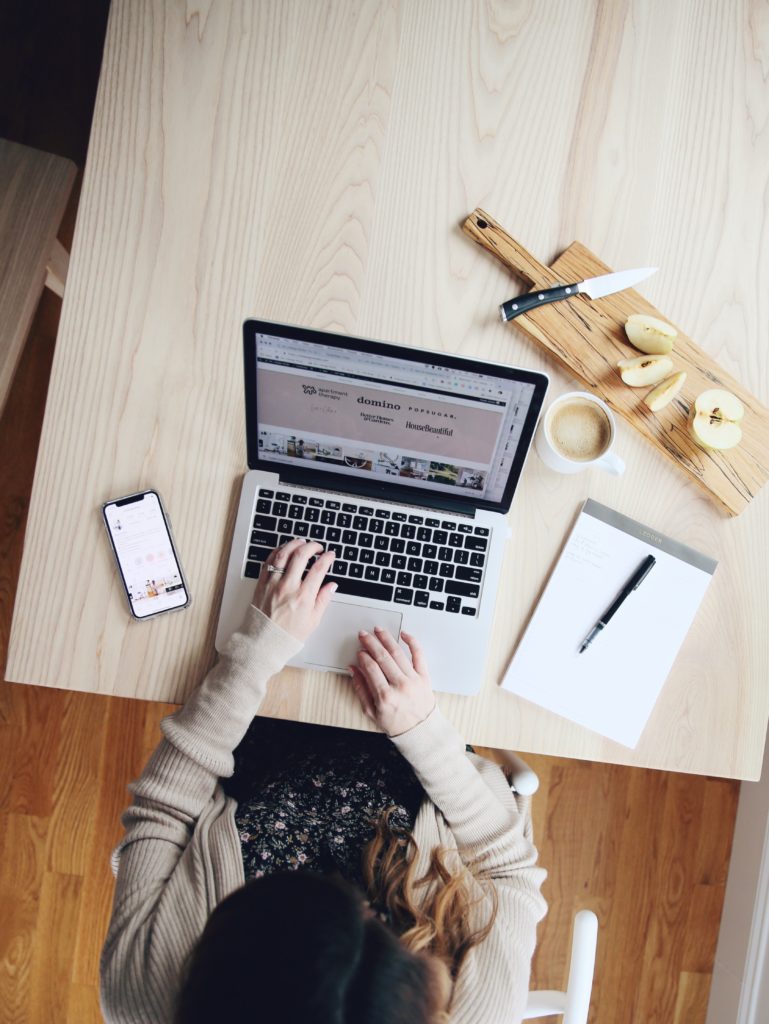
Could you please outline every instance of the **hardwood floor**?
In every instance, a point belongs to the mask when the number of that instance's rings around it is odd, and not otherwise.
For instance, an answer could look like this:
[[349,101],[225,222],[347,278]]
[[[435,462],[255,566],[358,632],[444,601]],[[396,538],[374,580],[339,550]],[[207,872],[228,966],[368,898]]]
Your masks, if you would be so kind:
[[535,832],[542,862],[550,874],[545,890],[550,909],[542,929],[535,959],[533,987],[559,987],[565,983],[571,917],[584,906],[596,911],[600,924],[591,1023],[701,1024],[705,1019],[739,790],[735,782],[561,759],[530,756],[526,759],[540,776],[542,786],[535,799]]
[[[739,790],[734,782],[531,756],[542,783],[535,801],[535,823],[542,864],[550,871],[545,891],[551,910],[542,926],[534,967],[533,987],[558,987],[564,983],[572,916],[581,906],[593,907],[600,919],[599,948],[591,1018],[592,1024],[702,1024],[704,1020]],[[137,775],[159,736],[157,724],[169,706],[3,683],[0,687],[0,1020],[4,1024],[98,1022],[98,958],[108,919],[112,886],[108,855],[120,833],[119,816],[127,800],[126,785]],[[106,5],[83,2],[68,5],[68,23],[43,31],[29,12],[2,47],[45,60],[46,46],[67,49],[79,70],[70,90],[70,102],[52,105],[62,80],[53,74],[24,90],[25,74],[18,70],[14,113],[0,115],[0,134],[69,156],[82,168],[96,80]],[[3,490],[0,494],[0,665],[4,665],[36,454],[61,302],[48,292],[43,296],[0,427]],[[76,193],[60,237],[69,245],[77,202]]]

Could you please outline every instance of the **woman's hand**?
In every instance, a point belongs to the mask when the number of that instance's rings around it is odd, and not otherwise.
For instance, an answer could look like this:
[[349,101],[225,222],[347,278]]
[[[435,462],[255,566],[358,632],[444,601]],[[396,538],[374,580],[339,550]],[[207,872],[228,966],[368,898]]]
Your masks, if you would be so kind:
[[322,550],[321,544],[297,538],[274,550],[261,568],[252,603],[268,617],[287,632],[300,641],[305,641],[318,625],[337,587],[337,583],[329,583],[322,586],[324,578],[333,564],[334,552],[328,551],[320,555],[302,580],[303,575],[310,559]]
[[361,646],[357,656],[358,666],[349,666],[355,690],[364,711],[388,736],[396,736],[406,732],[424,720],[435,707],[435,699],[421,647],[413,636],[404,632],[400,633],[411,653],[410,659],[387,629],[376,628],[374,636],[364,631],[358,635]]

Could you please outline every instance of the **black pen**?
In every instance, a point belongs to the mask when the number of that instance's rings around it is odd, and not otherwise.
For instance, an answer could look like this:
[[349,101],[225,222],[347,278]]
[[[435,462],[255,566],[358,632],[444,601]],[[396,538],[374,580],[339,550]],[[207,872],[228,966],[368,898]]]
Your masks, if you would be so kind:
[[582,643],[578,653],[582,653],[593,641],[605,627],[622,604],[631,593],[637,589],[656,563],[654,556],[648,555],[623,587],[611,605],[598,620]]

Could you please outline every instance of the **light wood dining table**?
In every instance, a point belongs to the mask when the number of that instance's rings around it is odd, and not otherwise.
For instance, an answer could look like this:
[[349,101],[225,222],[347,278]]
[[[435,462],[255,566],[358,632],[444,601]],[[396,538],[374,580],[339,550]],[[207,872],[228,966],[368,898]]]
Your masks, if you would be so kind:
[[[222,0],[197,3],[113,0],[28,523],[6,674],[11,681],[182,703],[214,660],[214,634],[245,454],[241,324],[250,315],[548,371],[552,398],[576,384],[518,329],[500,322],[496,306],[522,288],[461,232],[461,222],[479,205],[546,263],[577,238],[612,267],[660,266],[640,291],[763,402],[769,400],[769,89],[769,19],[764,5],[743,0],[708,3],[449,0]],[[617,448],[629,467],[621,479],[595,470],[572,476],[553,474],[531,453],[509,515],[509,539],[482,691],[477,697],[438,696],[440,704],[470,743],[748,780],[759,776],[769,712],[769,489],[762,490],[738,517],[729,517],[626,423],[619,422]],[[637,747],[632,751],[500,690],[499,683],[580,504],[589,496],[715,557],[720,566]],[[165,500],[194,599],[191,609],[144,623],[131,621],[101,520],[101,502],[149,487]],[[344,676],[286,670],[271,681],[263,714],[338,726],[369,729]],[[638,646],[654,642],[639,629]]]

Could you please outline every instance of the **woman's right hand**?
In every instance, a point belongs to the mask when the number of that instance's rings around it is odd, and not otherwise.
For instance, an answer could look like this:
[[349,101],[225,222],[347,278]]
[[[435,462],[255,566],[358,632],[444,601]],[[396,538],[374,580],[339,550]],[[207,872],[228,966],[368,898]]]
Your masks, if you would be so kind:
[[389,736],[397,736],[408,731],[428,717],[435,705],[435,699],[422,649],[414,637],[404,632],[400,633],[411,654],[410,659],[388,631],[377,627],[374,635],[363,631],[359,635],[360,649],[357,656],[358,664],[349,666],[355,690],[365,714],[370,718]]

